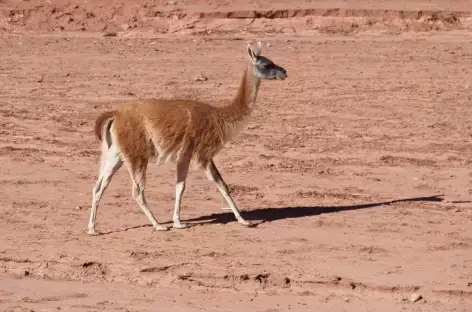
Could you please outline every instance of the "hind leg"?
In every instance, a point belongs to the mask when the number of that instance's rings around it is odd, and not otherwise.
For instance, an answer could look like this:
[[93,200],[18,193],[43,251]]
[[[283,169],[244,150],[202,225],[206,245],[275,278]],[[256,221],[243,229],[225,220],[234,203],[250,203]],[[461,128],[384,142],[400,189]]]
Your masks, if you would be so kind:
[[98,204],[104,192],[108,186],[113,176],[119,169],[123,163],[119,151],[115,145],[111,145],[109,149],[102,152],[102,158],[99,175],[98,179],[93,189],[93,195],[91,211],[90,217],[88,225],[88,235],[97,235],[98,233],[95,229],[95,224]]
[[169,229],[166,226],[159,224],[155,218],[146,201],[144,193],[145,185],[145,179],[146,173],[147,161],[143,161],[139,164],[129,165],[128,166],[133,183],[132,190],[132,195],[136,202],[143,212],[147,217],[156,231],[165,231]]

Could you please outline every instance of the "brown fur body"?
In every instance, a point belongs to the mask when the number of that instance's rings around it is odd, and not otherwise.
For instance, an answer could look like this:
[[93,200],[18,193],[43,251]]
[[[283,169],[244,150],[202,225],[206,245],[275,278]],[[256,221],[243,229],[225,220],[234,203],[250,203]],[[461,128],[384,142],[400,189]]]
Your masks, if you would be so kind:
[[[95,134],[100,141],[104,133],[110,140],[109,131],[113,131],[116,142],[125,161],[135,169],[142,169],[147,163],[151,157],[156,157],[157,163],[175,162],[183,155],[188,156],[200,166],[205,168],[223,147],[250,114],[255,98],[255,86],[257,82],[248,75],[249,67],[242,79],[237,95],[229,106],[218,107],[198,101],[190,100],[164,100],[152,99],[129,102],[116,110],[103,113],[96,119],[95,128]],[[111,142],[107,142],[109,146]]]

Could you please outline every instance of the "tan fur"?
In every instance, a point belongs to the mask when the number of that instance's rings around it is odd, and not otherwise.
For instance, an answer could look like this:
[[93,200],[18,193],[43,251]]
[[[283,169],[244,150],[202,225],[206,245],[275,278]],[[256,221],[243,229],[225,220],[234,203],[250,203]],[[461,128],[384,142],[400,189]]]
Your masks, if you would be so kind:
[[169,161],[176,162],[182,154],[189,155],[200,167],[206,167],[232,136],[234,132],[245,120],[250,114],[257,92],[258,83],[250,73],[251,67],[249,66],[244,75],[238,93],[230,105],[222,107],[218,107],[194,100],[161,100],[153,99],[129,102],[117,110],[105,113],[97,118],[95,134],[100,138],[103,129],[97,129],[97,125],[106,126],[105,120],[113,119],[112,127],[117,139],[117,143],[125,161],[135,170],[143,170],[150,158],[155,156],[158,163],[164,163]]
[[111,121],[112,118],[113,120],[115,113],[115,111],[107,111],[109,112],[105,112],[98,116],[95,122],[94,131],[96,137],[97,137],[101,142],[102,138],[103,127],[106,121]]

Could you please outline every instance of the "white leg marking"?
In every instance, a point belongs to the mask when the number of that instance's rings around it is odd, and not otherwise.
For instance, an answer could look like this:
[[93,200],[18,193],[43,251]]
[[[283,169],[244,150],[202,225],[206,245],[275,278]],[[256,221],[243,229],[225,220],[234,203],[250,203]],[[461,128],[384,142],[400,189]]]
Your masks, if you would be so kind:
[[225,208],[224,205],[225,200],[223,196],[221,196],[220,201],[221,199],[220,207],[221,205],[221,210],[231,210],[231,208],[226,206]]
[[244,219],[241,215],[235,203],[229,193],[229,190],[213,161],[209,165],[205,170],[208,179],[214,182],[221,193],[227,202],[236,218],[239,223],[249,227],[252,223]]
[[166,226],[159,224],[155,218],[146,201],[144,194],[144,189],[145,187],[144,182],[144,178],[143,178],[137,183],[133,178],[133,184],[132,195],[136,202],[143,212],[147,217],[156,231],[165,231],[169,229]]
[[88,235],[97,235],[98,233],[95,229],[95,223],[98,205],[101,198],[103,194],[110,182],[113,176],[119,169],[123,163],[118,150],[113,144],[108,150],[105,155],[102,155],[103,159],[100,166],[100,170],[98,179],[93,189],[93,195],[91,211],[90,217],[88,225]]
[[144,192],[145,186],[145,181],[146,169],[145,167],[140,169],[141,171],[133,172],[129,166],[129,170],[132,180],[133,180],[132,195],[138,205],[151,223],[155,230],[160,231],[165,231],[169,229],[167,227],[158,223],[153,214],[146,201]]
[[173,227],[178,229],[182,229],[187,227],[186,224],[181,223],[180,218],[180,212],[181,200],[183,193],[185,189],[185,181],[181,181],[183,182],[178,182],[176,185],[175,204],[173,216]]
[[175,204],[173,218],[173,227],[179,229],[187,228],[186,224],[182,224],[180,220],[180,209],[182,196],[184,192],[185,188],[185,183],[190,163],[189,159],[186,158],[181,160],[177,163],[177,180],[176,187]]

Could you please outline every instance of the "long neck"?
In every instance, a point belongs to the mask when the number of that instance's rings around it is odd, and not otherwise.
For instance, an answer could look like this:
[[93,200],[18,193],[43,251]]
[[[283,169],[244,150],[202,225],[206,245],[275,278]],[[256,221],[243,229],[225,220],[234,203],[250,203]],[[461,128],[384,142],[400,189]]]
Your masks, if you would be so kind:
[[232,123],[236,123],[244,121],[245,117],[249,116],[254,106],[261,81],[261,79],[255,75],[253,67],[250,61],[247,67],[240,84],[237,94],[229,105],[224,107],[220,107],[220,112],[221,116],[225,122]]

